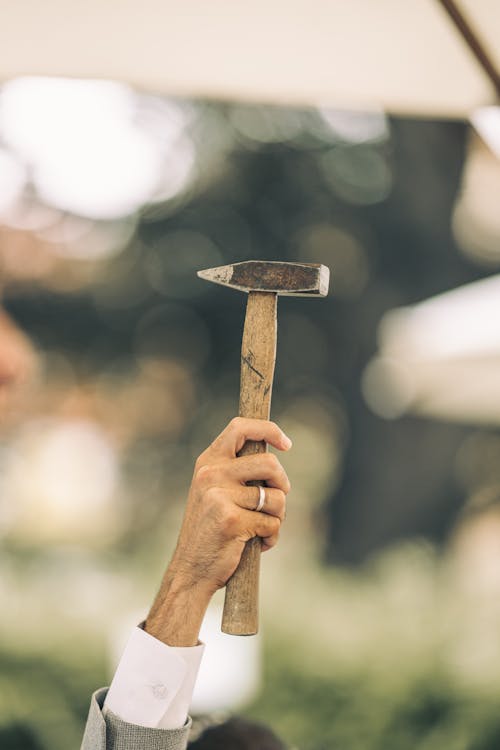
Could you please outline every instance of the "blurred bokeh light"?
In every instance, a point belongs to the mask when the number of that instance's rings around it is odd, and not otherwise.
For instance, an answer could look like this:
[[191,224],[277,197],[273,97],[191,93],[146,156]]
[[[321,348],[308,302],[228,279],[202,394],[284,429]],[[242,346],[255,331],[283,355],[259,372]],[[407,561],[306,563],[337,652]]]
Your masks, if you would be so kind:
[[[164,201],[185,187],[194,161],[193,154],[183,139],[189,116],[180,105],[137,95],[124,85],[105,81],[73,81],[66,79],[20,78],[2,86],[0,101],[0,133],[11,150],[29,169],[32,182],[41,199],[64,210],[95,219],[117,219],[132,213],[160,192]],[[164,158],[168,154],[168,168],[164,170]]]
[[[332,295],[324,301],[281,300],[273,416],[293,438],[294,450],[282,459],[294,485],[280,547],[262,560],[263,674],[257,646],[247,646],[255,670],[232,692],[248,714],[269,721],[292,744],[311,750],[339,746],[357,749],[496,750],[500,737],[497,703],[500,686],[498,512],[499,488],[497,278],[498,237],[493,186],[499,166],[463,122],[412,120],[326,106],[306,109],[165,99],[109,81],[23,78],[6,83],[0,93],[0,257],[5,313],[0,320],[0,388],[4,408],[0,436],[0,535],[2,539],[0,723],[0,747],[60,750],[78,746],[91,689],[108,682],[119,630],[144,615],[174,544],[194,460],[237,410],[239,348],[245,298],[197,279],[197,269],[253,258],[326,263],[332,270]],[[200,687],[198,711],[227,707],[229,678],[214,695]]]

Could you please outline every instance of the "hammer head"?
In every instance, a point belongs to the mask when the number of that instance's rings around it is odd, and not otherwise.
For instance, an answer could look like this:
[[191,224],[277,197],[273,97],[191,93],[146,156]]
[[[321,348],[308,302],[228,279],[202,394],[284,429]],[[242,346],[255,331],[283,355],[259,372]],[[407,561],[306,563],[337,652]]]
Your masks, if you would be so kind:
[[270,261],[245,261],[239,263],[198,271],[198,277],[245,292],[272,292],[280,295],[295,296],[326,296],[328,292],[329,280],[329,270],[326,266],[319,264]]

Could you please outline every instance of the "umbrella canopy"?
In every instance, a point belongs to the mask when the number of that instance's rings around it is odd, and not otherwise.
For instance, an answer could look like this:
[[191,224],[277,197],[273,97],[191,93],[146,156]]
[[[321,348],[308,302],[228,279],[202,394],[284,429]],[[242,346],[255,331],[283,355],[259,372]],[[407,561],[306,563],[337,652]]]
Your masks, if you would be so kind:
[[[185,0],[181,3],[173,0],[73,0],[47,0],[42,3],[19,0],[0,5],[0,81],[21,75],[63,76],[116,79],[156,93],[202,96],[296,104],[332,103],[341,107],[383,108],[394,112],[459,117],[467,117],[474,108],[496,101],[498,89],[453,23],[440,0],[330,0],[259,0],[247,5],[226,0]],[[467,20],[479,44],[498,71],[500,64],[500,5],[494,0],[456,0],[455,5]]]
[[391,310],[383,318],[379,327],[379,353],[369,364],[363,376],[363,390],[366,400],[376,413],[389,418],[398,417],[408,412],[447,420],[494,425],[500,424],[500,275],[495,275],[429,299],[412,307]]

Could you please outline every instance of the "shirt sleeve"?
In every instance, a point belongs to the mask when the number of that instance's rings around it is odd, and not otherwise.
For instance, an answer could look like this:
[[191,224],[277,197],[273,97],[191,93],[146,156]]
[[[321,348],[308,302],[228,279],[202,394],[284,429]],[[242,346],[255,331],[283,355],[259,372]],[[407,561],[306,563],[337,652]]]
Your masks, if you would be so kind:
[[138,627],[133,630],[122,656],[105,700],[103,711],[109,710],[124,721],[144,727],[170,729],[178,729],[185,725],[204,648],[203,643],[193,647],[170,647]]

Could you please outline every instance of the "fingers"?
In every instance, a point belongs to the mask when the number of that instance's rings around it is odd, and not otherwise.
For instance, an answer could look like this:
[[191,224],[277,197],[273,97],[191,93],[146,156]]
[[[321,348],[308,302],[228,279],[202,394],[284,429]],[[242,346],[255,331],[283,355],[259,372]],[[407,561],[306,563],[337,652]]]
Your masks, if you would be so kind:
[[290,491],[290,483],[286,473],[275,454],[263,453],[239,457],[222,462],[218,464],[206,464],[199,469],[196,474],[196,480],[206,487],[230,487],[236,483],[243,484],[253,481],[265,481],[268,486],[280,490],[286,494]]
[[[237,455],[247,441],[262,441],[284,451],[291,447],[291,441],[275,423],[265,420],[235,418],[198,459],[196,463],[191,490],[193,501],[194,514],[199,513],[212,524],[215,534],[222,534],[222,538],[245,542],[256,536],[261,537],[263,552],[272,547],[278,542],[280,525],[285,517],[286,494],[290,491],[290,481],[275,454],[263,453],[241,456]],[[265,502],[261,512],[255,512],[260,497],[256,486],[247,486],[247,482],[265,482]]]
[[[234,493],[234,488],[228,488],[212,487],[205,492],[203,498],[203,505],[208,511],[211,518],[215,520],[218,528],[226,539],[237,539],[245,543],[253,537],[258,536],[265,540],[265,546],[269,548],[277,542],[280,526],[284,516],[284,495],[273,489],[268,512],[256,512],[242,507],[235,502]],[[247,487],[240,490],[245,491],[256,488]],[[239,499],[243,501],[243,492]],[[272,492],[266,488],[266,493]]]
[[292,445],[291,441],[279,427],[273,422],[265,420],[251,419],[237,417],[232,420],[218,437],[214,441],[208,450],[214,454],[226,457],[235,457],[247,440],[264,441],[269,444],[280,450],[288,450]]
[[[259,488],[254,486],[231,488],[220,488],[218,491],[225,500],[236,503],[240,508],[251,511],[255,511],[258,504],[260,495]],[[274,488],[264,487],[265,495],[264,505],[260,512],[269,515],[277,517],[282,521],[285,519],[286,506],[286,497],[284,491]]]
[[242,510],[240,516],[240,520],[242,532],[242,537],[245,542],[256,536],[260,537],[262,541],[263,550],[271,549],[278,541],[281,522],[279,518],[261,513],[257,513],[250,511]]

